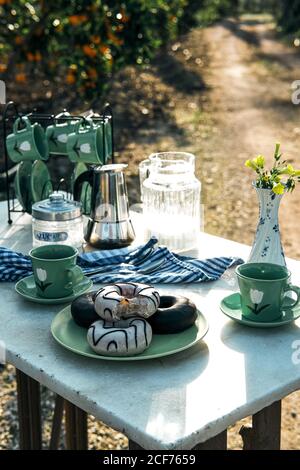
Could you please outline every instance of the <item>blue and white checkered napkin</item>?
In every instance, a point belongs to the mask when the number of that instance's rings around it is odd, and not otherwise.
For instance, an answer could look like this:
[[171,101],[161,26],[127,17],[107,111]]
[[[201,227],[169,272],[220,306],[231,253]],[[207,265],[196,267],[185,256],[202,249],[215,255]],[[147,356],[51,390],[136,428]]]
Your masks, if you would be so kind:
[[[79,255],[77,261],[83,270],[95,283],[128,282],[137,282],[149,284],[164,283],[187,283],[217,280],[231,266],[242,263],[242,259],[230,257],[221,257],[202,260],[172,253],[165,247],[158,246],[156,238],[151,238],[146,244],[137,248],[129,247],[118,249],[96,251]],[[16,281],[33,273],[29,257],[6,248],[0,247],[0,281]]]

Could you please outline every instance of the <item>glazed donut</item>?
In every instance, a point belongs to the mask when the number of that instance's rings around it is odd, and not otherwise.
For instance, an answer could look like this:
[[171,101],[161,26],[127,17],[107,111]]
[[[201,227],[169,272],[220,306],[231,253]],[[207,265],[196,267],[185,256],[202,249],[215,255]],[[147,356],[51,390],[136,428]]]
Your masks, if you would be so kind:
[[92,323],[96,321],[99,317],[95,310],[94,305],[94,298],[97,291],[92,291],[94,292],[89,292],[81,295],[77,298],[71,303],[71,314],[76,324],[82,327],[88,328]]
[[136,283],[115,283],[117,284],[107,286],[100,289],[95,296],[95,310],[102,319],[109,321],[116,321],[131,316],[139,316],[147,318],[155,313],[159,305],[160,297],[157,291],[152,287],[147,285]]
[[182,296],[166,296],[160,296],[160,304],[155,314],[148,320],[152,328],[154,334],[170,334],[182,332],[194,324],[197,317],[197,309],[194,303],[187,298]]
[[113,356],[130,356],[142,353],[146,349],[149,347],[152,339],[152,328],[146,320],[140,317],[130,317],[132,318],[123,319],[116,322],[108,322],[102,319],[95,322],[89,327],[87,335],[87,340],[90,346],[97,354]]

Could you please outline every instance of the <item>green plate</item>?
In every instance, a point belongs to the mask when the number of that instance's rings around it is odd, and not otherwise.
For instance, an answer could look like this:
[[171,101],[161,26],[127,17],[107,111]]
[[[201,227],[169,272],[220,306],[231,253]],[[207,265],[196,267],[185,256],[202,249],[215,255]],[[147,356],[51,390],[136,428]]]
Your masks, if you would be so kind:
[[30,181],[32,170],[33,165],[31,161],[22,161],[18,166],[14,182],[14,187],[16,196],[23,210],[31,214],[32,198],[30,185]]
[[59,312],[52,321],[51,330],[53,336],[58,343],[77,354],[97,359],[117,361],[132,361],[152,359],[174,354],[189,348],[196,344],[204,337],[208,330],[208,324],[203,314],[198,311],[198,317],[195,324],[183,332],[177,334],[163,335],[153,335],[152,341],[149,348],[139,355],[122,357],[120,356],[102,356],[95,353],[90,347],[87,341],[87,329],[78,326],[73,320],[71,314],[70,305]]
[[239,293],[235,293],[224,298],[221,302],[220,307],[223,313],[233,320],[241,324],[252,327],[263,328],[269,328],[281,326],[289,323],[294,321],[300,317],[300,304],[292,308],[285,308],[282,312],[282,316],[278,319],[274,320],[271,322],[258,322],[251,320],[245,318],[242,313],[241,306],[241,298]]
[[33,274],[20,280],[16,283],[15,288],[16,292],[26,299],[32,302],[43,304],[56,304],[69,303],[80,295],[86,292],[92,287],[93,283],[91,280],[86,277],[84,277],[83,281],[76,286],[72,295],[66,297],[53,299],[48,299],[37,296],[36,288]]
[[31,174],[30,183],[32,198],[33,202],[37,202],[48,198],[53,191],[53,186],[52,186],[50,174],[46,165],[42,160],[38,160],[33,163]]
[[[80,201],[82,205],[83,212],[85,215],[89,215],[91,211],[91,200],[92,188],[88,182],[83,182],[80,197]],[[76,180],[81,174],[88,170],[88,167],[82,162],[80,162],[75,165],[72,176],[72,183],[73,189]]]

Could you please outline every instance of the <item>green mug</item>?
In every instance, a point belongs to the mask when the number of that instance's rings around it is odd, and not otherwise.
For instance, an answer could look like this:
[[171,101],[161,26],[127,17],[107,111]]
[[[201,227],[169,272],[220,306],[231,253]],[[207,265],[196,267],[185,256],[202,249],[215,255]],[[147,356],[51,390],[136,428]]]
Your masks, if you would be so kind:
[[104,164],[106,160],[105,145],[103,150],[103,135],[101,126],[97,125],[94,125],[92,119],[88,118],[84,120],[78,121],[75,126],[74,132],[69,135],[67,142],[67,152],[71,161],[76,163],[81,162],[92,164]]
[[[236,271],[241,297],[241,301],[242,313],[245,318],[259,322],[270,322],[281,317],[284,309],[292,308],[296,306],[300,299],[300,288],[291,284],[290,283],[291,274],[286,267],[269,263],[246,263],[237,267]],[[294,292],[298,298],[295,301],[285,295],[289,292]]]
[[[103,160],[103,164],[106,164],[107,160],[112,156],[112,131],[111,120],[107,118],[104,118],[104,120],[94,119],[92,117],[94,127],[98,127],[100,131],[101,135],[102,143],[102,154],[104,153],[102,160]],[[103,145],[103,132],[105,141]],[[104,152],[103,151],[103,146],[104,148]]]
[[[6,139],[6,145],[8,154],[12,161],[16,163],[27,160],[31,161],[38,160],[47,160],[49,155],[48,145],[44,130],[41,125],[37,123],[31,124],[31,123],[28,117],[24,116],[16,119],[13,126],[13,133],[9,134]],[[21,128],[18,127],[24,122],[25,127]]]
[[78,253],[77,249],[67,245],[51,244],[52,245],[43,246],[32,249],[29,254],[32,263],[33,273],[37,290],[37,294],[41,297],[46,298],[60,298],[72,295],[74,289],[82,280],[84,276],[80,267],[76,265],[76,260]]
[[[48,141],[49,149],[50,154],[67,155],[67,144],[68,136],[74,131],[77,121],[70,119],[70,113],[65,112],[58,114],[55,118],[55,123],[47,127],[46,132],[46,136]],[[62,120],[63,117],[67,117],[65,121]]]

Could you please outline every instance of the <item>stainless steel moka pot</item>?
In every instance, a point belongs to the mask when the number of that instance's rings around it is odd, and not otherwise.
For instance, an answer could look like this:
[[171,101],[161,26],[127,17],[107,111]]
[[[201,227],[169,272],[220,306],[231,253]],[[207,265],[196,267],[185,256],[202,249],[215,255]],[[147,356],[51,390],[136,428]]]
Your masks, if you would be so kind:
[[85,232],[84,237],[89,244],[97,248],[104,249],[108,249],[128,246],[134,240],[135,236],[134,230],[129,215],[129,208],[126,184],[124,170],[127,166],[126,164],[108,164],[110,165],[96,166],[85,172],[80,175],[75,182],[74,189],[74,200],[80,200],[81,192],[83,183],[87,182],[92,186],[91,201],[91,212]]

